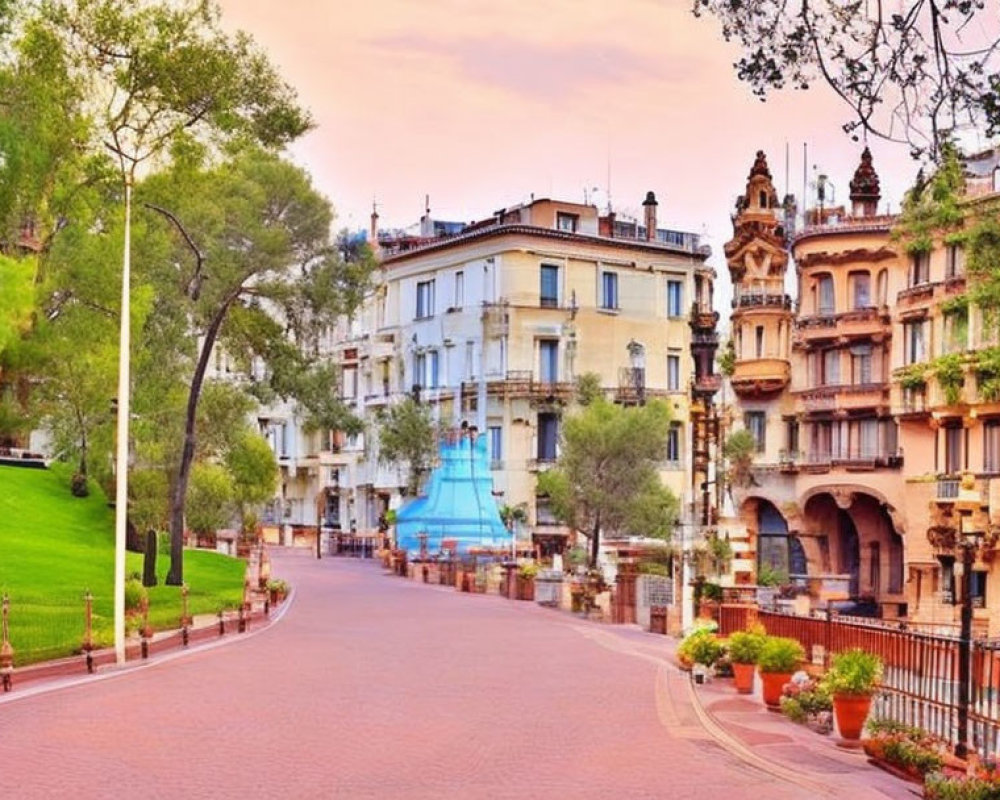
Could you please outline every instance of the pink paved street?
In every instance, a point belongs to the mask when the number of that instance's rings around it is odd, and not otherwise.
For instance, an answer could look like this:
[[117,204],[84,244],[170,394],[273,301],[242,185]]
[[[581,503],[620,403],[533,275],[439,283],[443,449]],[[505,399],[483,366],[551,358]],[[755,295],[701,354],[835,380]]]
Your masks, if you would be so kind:
[[668,663],[666,640],[631,628],[613,628],[536,606],[388,577],[373,563],[339,559],[314,560],[308,553],[275,553],[273,574],[289,579],[296,589],[284,618],[272,626],[230,644],[159,661],[107,679],[31,696],[7,695],[0,707],[0,759],[6,798],[91,798],[125,795],[144,798],[445,798],[760,798],[792,800],[814,797],[887,798],[863,773],[832,760],[815,779],[771,771],[706,732],[690,699],[687,678]]

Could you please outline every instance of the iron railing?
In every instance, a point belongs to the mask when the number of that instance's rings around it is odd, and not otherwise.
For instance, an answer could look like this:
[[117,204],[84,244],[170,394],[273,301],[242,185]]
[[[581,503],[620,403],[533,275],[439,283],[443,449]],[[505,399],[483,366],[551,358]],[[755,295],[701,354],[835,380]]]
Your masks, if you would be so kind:
[[[859,647],[882,658],[885,670],[881,687],[873,703],[873,716],[917,726],[954,744],[959,743],[959,723],[962,708],[960,663],[963,642],[962,638],[908,630],[906,623],[881,620],[844,620],[830,613],[807,616],[760,610],[756,606],[723,604],[719,610],[719,631],[724,635],[747,628],[755,621],[760,622],[770,634],[798,639],[813,662],[828,665],[832,654]],[[969,698],[966,742],[985,759],[1000,758],[1000,641],[978,639],[969,641]]]

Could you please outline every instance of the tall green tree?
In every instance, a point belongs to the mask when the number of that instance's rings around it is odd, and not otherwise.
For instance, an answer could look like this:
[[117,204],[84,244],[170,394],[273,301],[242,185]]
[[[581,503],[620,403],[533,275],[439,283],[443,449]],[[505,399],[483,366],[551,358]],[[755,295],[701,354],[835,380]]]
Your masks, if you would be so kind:
[[762,0],[693,0],[694,14],[717,17],[726,41],[735,40],[743,51],[735,66],[737,74],[762,100],[771,92],[787,87],[805,89],[817,82],[826,84],[850,109],[853,117],[843,126],[855,139],[870,134],[908,145],[915,156],[927,155],[937,162],[941,155],[941,146],[955,130],[984,128],[990,136],[1000,131],[1000,43],[997,39],[996,7],[982,0]]
[[422,482],[430,470],[437,453],[437,432],[428,407],[409,396],[380,413],[376,421],[378,440],[378,460],[385,465],[406,465],[407,475],[406,488],[409,496],[414,496],[419,492]]
[[279,473],[277,462],[269,444],[260,436],[247,427],[229,449],[225,457],[225,464],[232,478],[234,499],[244,532],[248,532],[251,521],[256,520],[256,509],[272,498],[278,483]]
[[565,418],[561,436],[561,449],[556,467],[539,475],[539,491],[548,495],[554,515],[561,521],[589,538],[591,567],[596,566],[602,533],[630,534],[669,538],[677,515],[677,498],[660,482],[659,469],[665,460],[670,422],[669,408],[659,400],[640,407],[622,407],[597,397],[581,410]]
[[[289,337],[288,329],[319,331],[334,324],[339,315],[350,313],[371,264],[346,264],[331,239],[332,212],[327,201],[314,190],[306,173],[263,149],[244,149],[216,167],[179,164],[144,181],[137,193],[171,246],[165,257],[149,260],[140,273],[156,290],[156,312],[149,317],[182,320],[191,329],[183,445],[171,485],[171,563],[167,584],[182,582],[184,498],[196,454],[198,409],[209,364],[216,345],[233,354],[246,372],[257,371],[258,394],[300,399],[307,413],[326,414],[330,409],[326,395],[315,391],[317,373],[327,374],[314,364],[310,343]],[[321,401],[322,409],[309,409],[310,401]]]

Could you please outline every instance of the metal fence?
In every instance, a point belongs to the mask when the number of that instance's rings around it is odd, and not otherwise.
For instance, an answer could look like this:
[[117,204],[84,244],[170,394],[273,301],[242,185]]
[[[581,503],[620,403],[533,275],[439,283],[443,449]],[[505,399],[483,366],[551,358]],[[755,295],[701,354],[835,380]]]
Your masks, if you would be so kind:
[[[914,631],[884,622],[837,619],[837,615],[803,616],[763,610],[744,605],[722,605],[719,610],[719,630],[725,635],[737,630],[743,630],[756,621],[762,624],[769,634],[794,638],[802,644],[813,663],[826,666],[833,654],[856,648],[877,654],[883,661],[885,669],[881,690],[873,702],[873,715],[917,726],[954,744],[958,743],[962,706],[960,662],[962,642],[960,638]],[[967,710],[967,743],[985,758],[1000,758],[1000,641],[972,640],[969,644],[969,702]]]

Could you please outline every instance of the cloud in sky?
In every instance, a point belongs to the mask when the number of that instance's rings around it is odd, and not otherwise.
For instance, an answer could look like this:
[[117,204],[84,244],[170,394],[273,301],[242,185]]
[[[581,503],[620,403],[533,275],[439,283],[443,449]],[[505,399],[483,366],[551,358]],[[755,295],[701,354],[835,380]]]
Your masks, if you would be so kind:
[[647,82],[683,82],[699,66],[688,61],[681,68],[679,62],[648,56],[628,47],[611,42],[585,41],[550,43],[516,38],[509,35],[473,36],[445,38],[419,33],[413,34],[398,33],[373,39],[371,44],[383,58],[406,61],[416,56],[442,59],[451,65],[460,79],[498,88],[522,97],[545,103],[561,103],[574,99],[580,94],[594,89]]

